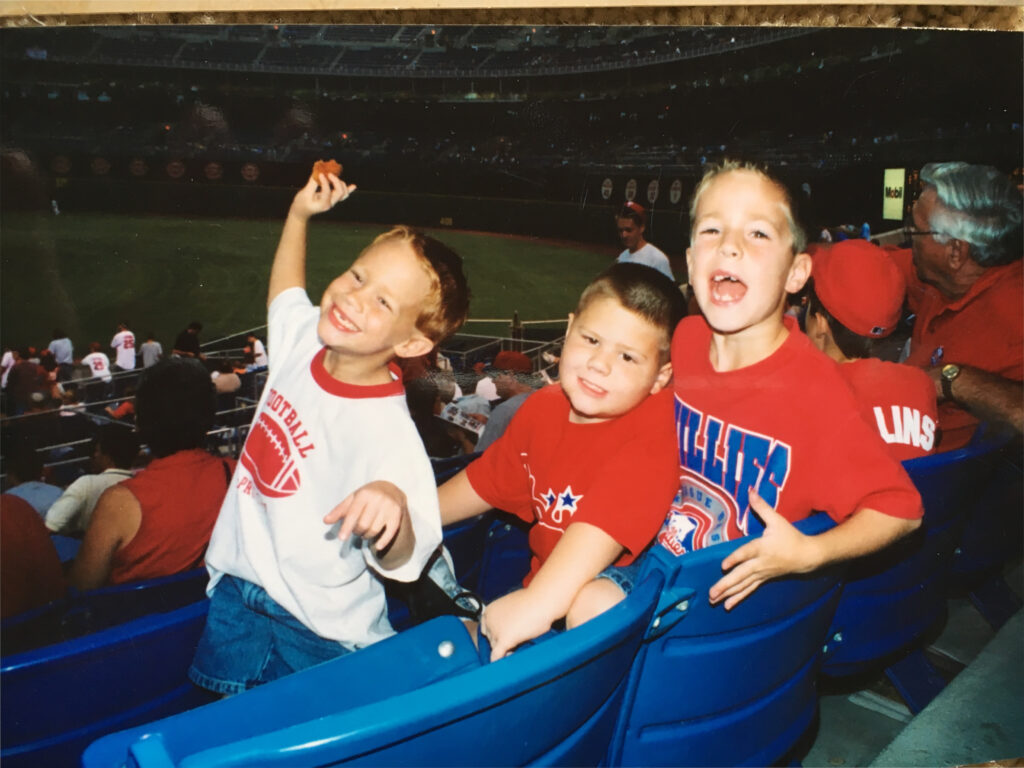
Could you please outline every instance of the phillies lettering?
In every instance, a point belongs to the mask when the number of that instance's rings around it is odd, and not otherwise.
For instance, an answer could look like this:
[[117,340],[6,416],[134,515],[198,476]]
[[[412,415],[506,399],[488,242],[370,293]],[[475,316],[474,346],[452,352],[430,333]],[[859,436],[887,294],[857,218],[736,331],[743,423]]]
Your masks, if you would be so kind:
[[[266,403],[265,408],[279,415],[291,437],[296,449],[301,457],[305,457],[307,453],[315,448],[314,444],[308,441],[308,430],[303,429],[302,421],[298,418],[298,414],[289,402],[275,390],[271,389]],[[305,443],[300,442],[305,438],[307,439]]]
[[897,443],[919,447],[926,451],[930,451],[934,443],[936,425],[933,419],[927,415],[922,416],[919,410],[904,406],[891,405],[888,415],[881,406],[875,406],[873,410],[880,435],[886,443]]
[[747,535],[750,520],[749,491],[752,487],[770,506],[775,507],[790,471],[791,449],[788,444],[723,422],[700,412],[677,397],[675,401],[675,410],[680,471],[680,488],[657,539],[661,545],[677,555]]
[[790,471],[790,445],[730,424],[723,433],[723,423],[691,407],[677,397],[675,407],[680,466],[702,477],[734,498],[743,518],[740,522],[745,530],[745,519],[748,508],[748,491],[752,486],[770,506],[775,507],[781,490]]

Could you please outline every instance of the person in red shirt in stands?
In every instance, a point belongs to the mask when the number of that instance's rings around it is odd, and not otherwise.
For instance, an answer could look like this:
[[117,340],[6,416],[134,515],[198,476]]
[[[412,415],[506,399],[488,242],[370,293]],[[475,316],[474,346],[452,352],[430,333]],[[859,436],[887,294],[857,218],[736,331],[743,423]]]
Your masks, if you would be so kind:
[[881,248],[861,239],[852,239],[815,251],[806,320],[806,333],[817,348],[839,363],[839,372],[851,387],[865,420],[886,444],[891,455],[901,461],[929,454],[935,449],[937,440],[937,402],[934,387],[927,374],[917,368],[884,361],[874,356],[875,342],[891,335],[901,319],[906,284],[897,267]]
[[174,358],[164,360],[145,370],[136,393],[136,426],[141,441],[147,445],[155,459],[137,475],[104,491],[97,504],[69,576],[71,584],[82,591],[106,585],[152,579],[199,567],[203,562],[209,539],[234,468],[234,461],[209,455],[202,447],[214,417],[214,387],[204,366],[196,360]]
[[1022,197],[1007,175],[994,168],[958,162],[925,164],[920,173],[922,187],[904,231],[912,247],[891,253],[907,281],[907,304],[916,315],[907,363],[923,368],[931,378],[940,401],[939,416],[943,434],[940,450],[952,450],[968,443],[979,421],[1007,422],[1019,432],[1024,430],[1024,282],[1022,275]]

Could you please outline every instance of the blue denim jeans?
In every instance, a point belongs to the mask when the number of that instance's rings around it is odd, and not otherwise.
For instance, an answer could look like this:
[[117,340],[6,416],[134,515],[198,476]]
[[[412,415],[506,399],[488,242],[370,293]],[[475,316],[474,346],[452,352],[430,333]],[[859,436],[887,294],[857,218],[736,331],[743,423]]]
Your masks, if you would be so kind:
[[273,600],[262,587],[233,576],[225,575],[217,584],[212,596],[206,625],[189,672],[190,679],[199,686],[218,693],[237,693],[348,653],[348,649],[336,641],[323,638],[313,632]]
[[596,578],[605,578],[610,580],[614,583],[628,596],[635,586],[638,579],[642,563],[642,557],[639,557],[629,565],[620,567],[614,566],[610,566],[600,573]]

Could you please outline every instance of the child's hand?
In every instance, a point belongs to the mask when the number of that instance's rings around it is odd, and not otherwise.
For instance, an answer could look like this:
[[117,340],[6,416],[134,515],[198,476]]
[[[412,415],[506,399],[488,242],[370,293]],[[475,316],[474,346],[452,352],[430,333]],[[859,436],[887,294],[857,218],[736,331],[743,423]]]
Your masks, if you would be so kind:
[[491,662],[502,658],[524,642],[534,639],[550,629],[551,625],[536,608],[528,589],[522,589],[498,599],[486,606],[481,617],[480,630],[488,639],[491,645]]
[[361,487],[348,496],[323,518],[324,523],[332,524],[344,519],[338,534],[339,540],[345,541],[354,533],[366,541],[373,541],[377,554],[386,549],[398,533],[408,513],[406,496],[399,488],[387,481],[374,481]]
[[326,212],[339,202],[346,199],[357,187],[353,184],[349,185],[334,174],[320,174],[318,178],[311,178],[303,188],[295,195],[290,211],[290,215],[297,216],[305,220],[316,214]]
[[733,551],[722,563],[722,569],[729,572],[715,583],[709,591],[710,602],[715,605],[725,599],[724,608],[730,610],[768,580],[791,573],[806,573],[817,567],[819,559],[815,537],[804,535],[751,489],[749,495],[751,509],[761,518],[766,528],[760,537]]

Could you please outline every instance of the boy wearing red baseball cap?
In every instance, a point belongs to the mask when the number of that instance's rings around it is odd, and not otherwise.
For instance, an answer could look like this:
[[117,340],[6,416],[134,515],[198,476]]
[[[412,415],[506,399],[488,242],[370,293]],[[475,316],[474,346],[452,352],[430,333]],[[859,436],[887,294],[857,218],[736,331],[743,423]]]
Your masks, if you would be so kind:
[[815,252],[806,320],[806,333],[818,348],[838,363],[841,374],[853,390],[864,418],[885,442],[892,456],[901,461],[932,453],[937,443],[937,405],[934,384],[920,368],[882,361],[872,354],[876,340],[889,337],[900,320],[906,283],[895,264],[882,249],[863,240],[848,240]]

